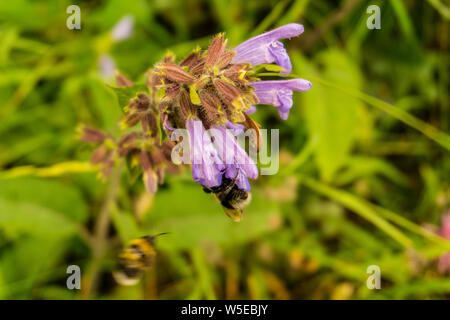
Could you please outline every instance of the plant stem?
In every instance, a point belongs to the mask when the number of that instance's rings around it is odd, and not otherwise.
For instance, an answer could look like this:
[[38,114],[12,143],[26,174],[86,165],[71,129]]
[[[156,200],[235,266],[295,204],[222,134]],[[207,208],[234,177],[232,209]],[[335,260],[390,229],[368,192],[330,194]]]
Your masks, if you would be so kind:
[[98,216],[94,227],[93,244],[92,252],[93,256],[93,261],[87,276],[82,285],[82,297],[86,299],[90,298],[94,292],[96,292],[98,287],[101,268],[101,261],[104,255],[107,244],[108,229],[109,229],[111,218],[111,210],[115,204],[120,184],[120,179],[123,166],[123,162],[112,171],[108,188],[108,191]]

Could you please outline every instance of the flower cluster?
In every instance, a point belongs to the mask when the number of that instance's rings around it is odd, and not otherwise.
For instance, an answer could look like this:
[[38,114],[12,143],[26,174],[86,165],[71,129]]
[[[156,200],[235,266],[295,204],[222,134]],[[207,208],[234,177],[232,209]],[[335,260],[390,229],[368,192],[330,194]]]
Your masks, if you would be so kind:
[[[266,104],[276,106],[281,119],[287,119],[293,103],[292,98],[293,91],[305,91],[311,89],[311,82],[301,79],[260,81],[256,76],[255,65],[275,63],[281,67],[283,73],[288,74],[292,68],[288,54],[279,39],[291,38],[300,35],[303,31],[303,26],[296,24],[290,24],[250,39],[233,49],[227,49],[227,42],[222,34],[217,35],[212,41],[207,50],[203,51],[198,48],[176,65],[174,56],[170,55],[155,67],[149,76],[149,84],[153,87],[162,90],[163,96],[158,108],[166,131],[170,134],[175,128],[186,128],[190,136],[191,150],[201,150],[205,152],[195,153],[202,159],[192,156],[194,180],[206,187],[212,187],[220,185],[223,177],[235,179],[239,188],[246,191],[250,190],[248,178],[256,178],[258,174],[256,166],[226,129],[251,128],[249,114],[256,112],[255,104]],[[203,136],[204,131],[212,128],[222,132],[222,139],[215,139],[211,146],[205,147],[205,141],[197,136]],[[226,153],[229,149],[234,156],[226,158]],[[198,128],[199,135],[194,133],[194,128]]]
[[[142,131],[125,134],[117,143],[111,137],[92,128],[85,128],[83,140],[102,144],[92,156],[93,163],[102,163],[102,171],[107,174],[117,158],[131,156],[139,159],[144,175],[144,181],[149,191],[153,193],[156,189],[156,182],[161,181],[164,168],[168,168],[170,162],[171,144],[167,138],[160,146],[158,131],[160,124],[170,139],[176,129],[185,129],[188,133],[189,154],[193,179],[204,187],[220,189],[222,184],[232,182],[232,187],[244,192],[250,192],[249,178],[256,179],[259,172],[254,161],[240,145],[233,134],[246,129],[258,129],[259,125],[250,116],[256,109],[255,105],[264,104],[276,106],[281,119],[287,119],[293,103],[292,99],[293,91],[305,91],[311,89],[311,83],[303,79],[262,80],[258,78],[259,65],[276,63],[284,75],[288,76],[292,68],[289,56],[283,45],[279,40],[299,36],[303,31],[303,26],[298,24],[289,24],[250,39],[232,49],[228,48],[224,34],[217,35],[206,50],[197,48],[177,64],[174,55],[168,54],[148,72],[147,78],[148,94],[140,93],[127,104],[125,117],[121,120],[122,128],[129,128],[141,123]],[[132,86],[132,82],[120,75],[117,80],[120,86]]]
[[[100,172],[103,177],[108,176],[116,163],[121,159],[128,159],[131,167],[139,165],[139,163],[142,170],[144,184],[149,193],[155,194],[158,184],[162,184],[164,180],[164,174],[166,170],[171,173],[178,173],[178,168],[171,162],[171,151],[173,147],[173,142],[167,138],[160,144],[159,139],[157,118],[153,109],[151,100],[149,96],[143,93],[139,93],[133,100],[132,98],[126,107],[127,113],[121,121],[121,127],[125,129],[136,126],[140,121],[143,130],[129,132],[122,135],[119,139],[115,139],[112,135],[84,125],[80,127],[80,140],[90,143],[97,144],[98,146],[93,153],[90,160],[94,165],[100,165],[101,170]],[[117,74],[116,79],[118,86],[123,87],[132,87],[133,83],[121,74]]]

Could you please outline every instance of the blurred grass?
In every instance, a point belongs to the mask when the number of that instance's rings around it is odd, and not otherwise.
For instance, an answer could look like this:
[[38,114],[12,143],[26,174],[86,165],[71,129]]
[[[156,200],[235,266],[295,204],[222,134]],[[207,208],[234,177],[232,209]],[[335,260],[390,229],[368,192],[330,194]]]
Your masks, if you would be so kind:
[[[432,233],[426,225],[439,225],[440,216],[450,208],[450,101],[448,5],[441,1],[373,1],[381,6],[381,30],[367,30],[365,1],[310,1],[306,0],[260,1],[145,1],[78,1],[82,14],[82,31],[70,31],[65,26],[67,1],[42,1],[20,0],[0,3],[0,190],[0,299],[75,299],[90,298],[113,299],[300,299],[449,299],[450,287],[444,275],[436,273],[435,258],[450,249],[449,242]],[[253,200],[240,224],[231,223],[217,203],[192,182],[187,169],[179,176],[169,176],[154,198],[145,192],[140,180],[127,171],[118,172],[112,180],[104,182],[96,178],[96,168],[88,164],[91,148],[78,141],[74,130],[81,122],[116,133],[123,100],[99,69],[99,56],[109,55],[124,74],[143,83],[145,72],[169,50],[181,57],[197,45],[207,46],[213,35],[224,30],[232,45],[272,28],[293,22],[305,24],[305,34],[285,43],[293,62],[294,73],[312,81],[312,90],[296,95],[289,120],[282,123],[273,107],[260,106],[254,118],[266,128],[280,128],[280,173],[262,177],[252,183]],[[110,276],[119,247],[135,237],[158,232],[171,232],[157,240],[158,259],[154,269],[135,287],[119,287]],[[120,43],[111,42],[109,30],[126,14],[132,14],[137,23],[131,37]],[[81,292],[66,290],[66,266],[80,264],[83,277]],[[381,266],[382,290],[373,291],[366,288],[367,266],[374,264]]]

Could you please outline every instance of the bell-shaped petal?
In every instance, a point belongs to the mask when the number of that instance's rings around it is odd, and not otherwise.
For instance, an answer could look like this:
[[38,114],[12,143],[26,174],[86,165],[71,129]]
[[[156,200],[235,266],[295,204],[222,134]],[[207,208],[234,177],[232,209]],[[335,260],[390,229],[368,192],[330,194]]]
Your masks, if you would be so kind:
[[228,121],[225,125],[227,129],[231,130],[234,135],[237,136],[241,134],[245,131],[245,126],[239,123],[234,124],[230,121]]
[[222,172],[225,168],[221,159],[217,153],[208,134],[207,134],[203,125],[198,119],[191,117],[186,121],[186,127],[189,134],[190,158],[192,165],[192,173],[194,181],[207,187],[212,187],[220,185],[222,181]]
[[287,119],[293,104],[292,96],[294,91],[308,91],[311,87],[311,82],[303,79],[292,79],[288,80],[279,80],[261,81],[252,83],[249,85],[255,89],[254,93],[256,94],[261,104],[266,104],[276,106],[278,109],[278,113],[283,120]]
[[258,170],[256,165],[252,158],[248,155],[246,151],[240,146],[237,140],[234,136],[231,131],[222,126],[215,126],[210,130],[211,134],[214,140],[214,144],[217,151],[223,162],[227,167],[231,165],[238,166],[241,170],[244,175],[253,179],[256,179],[258,176]]
[[135,20],[133,16],[131,15],[126,15],[115,25],[111,31],[111,36],[113,40],[117,42],[122,41],[128,38],[132,35],[134,27]]
[[227,165],[227,167],[225,171],[225,177],[232,180],[236,179],[235,183],[239,189],[249,192],[250,190],[250,185],[248,179],[248,178],[245,173],[239,165]]
[[291,23],[252,38],[242,43],[234,49],[236,54],[233,58],[232,63],[249,63],[253,65],[276,63],[284,69],[283,73],[290,73],[292,69],[290,59],[282,43],[277,40],[282,39],[291,38],[301,34],[304,30],[303,26],[295,23]]

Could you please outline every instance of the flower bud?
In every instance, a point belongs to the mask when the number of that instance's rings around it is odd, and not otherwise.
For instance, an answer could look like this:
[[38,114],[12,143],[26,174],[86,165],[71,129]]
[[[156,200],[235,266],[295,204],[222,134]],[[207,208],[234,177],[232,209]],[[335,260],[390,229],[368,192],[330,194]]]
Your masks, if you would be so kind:
[[181,67],[172,63],[162,63],[154,69],[158,71],[164,76],[168,79],[174,82],[178,83],[189,84],[194,82],[195,80],[194,76],[193,76],[187,72]]
[[223,34],[219,34],[214,38],[209,47],[207,51],[207,54],[205,60],[205,67],[210,67],[214,65],[218,60],[224,51],[226,43],[224,40],[224,36]]
[[122,74],[118,72],[116,72],[115,75],[115,80],[118,87],[131,87],[135,84],[134,83]]
[[141,113],[129,113],[123,118],[120,124],[121,128],[124,129],[130,128],[136,125],[140,120],[142,116]]
[[92,143],[101,143],[108,137],[101,131],[84,125],[80,127],[81,135],[80,139],[85,142]]
[[157,121],[155,114],[152,112],[148,112],[143,116],[141,120],[142,128],[144,132],[144,134],[149,135],[152,137],[156,137],[158,132],[158,128]]

